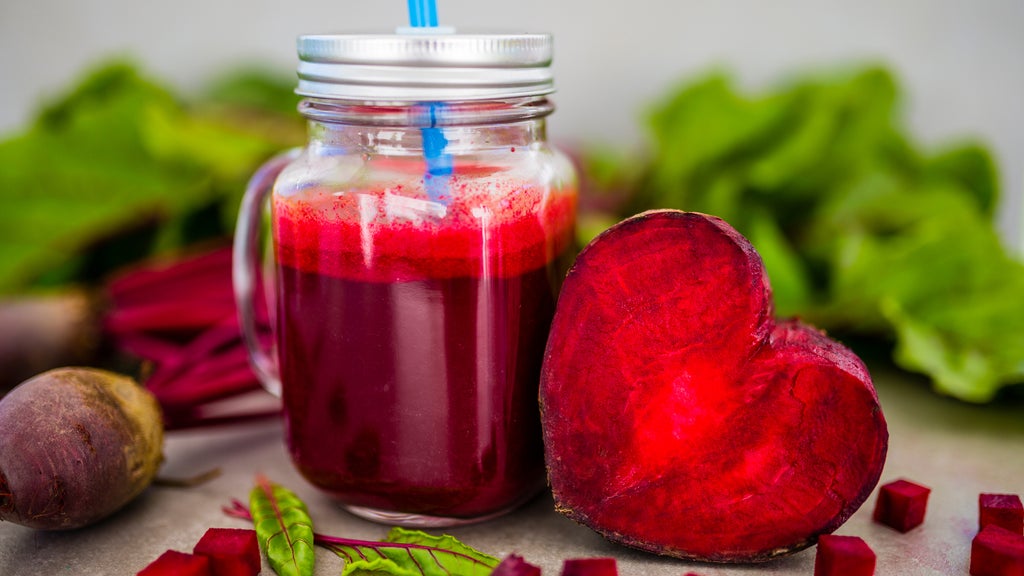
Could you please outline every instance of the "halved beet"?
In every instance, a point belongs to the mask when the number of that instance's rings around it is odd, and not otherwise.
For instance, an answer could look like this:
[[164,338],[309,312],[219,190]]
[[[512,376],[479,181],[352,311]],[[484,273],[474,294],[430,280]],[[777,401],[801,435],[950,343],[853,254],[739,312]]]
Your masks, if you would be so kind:
[[758,562],[807,547],[842,524],[864,502],[879,479],[887,448],[888,431],[868,371],[853,352],[798,321],[774,322],[771,293],[761,259],[750,243],[721,219],[701,214],[659,209],[630,218],[606,231],[581,252],[565,280],[550,334],[541,379],[542,421],[549,477],[558,510],[619,543],[659,554],[716,562]]

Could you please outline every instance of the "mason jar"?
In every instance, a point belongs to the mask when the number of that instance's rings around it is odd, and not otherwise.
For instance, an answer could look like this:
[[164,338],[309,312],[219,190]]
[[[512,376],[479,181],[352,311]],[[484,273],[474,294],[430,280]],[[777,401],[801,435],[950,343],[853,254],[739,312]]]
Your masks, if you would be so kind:
[[[300,474],[355,515],[382,522],[414,526],[449,526],[495,517],[525,502],[544,488],[545,476],[537,394],[541,362],[560,284],[574,253],[576,178],[570,161],[547,141],[546,118],[552,111],[551,36],[536,34],[418,34],[303,36],[298,40],[300,111],[309,123],[307,146],[272,159],[253,178],[242,204],[235,244],[235,282],[242,324],[253,364],[265,386],[282,397],[287,448]],[[253,309],[261,269],[271,308],[272,346],[261,340]],[[269,248],[264,250],[261,229],[269,205]]]

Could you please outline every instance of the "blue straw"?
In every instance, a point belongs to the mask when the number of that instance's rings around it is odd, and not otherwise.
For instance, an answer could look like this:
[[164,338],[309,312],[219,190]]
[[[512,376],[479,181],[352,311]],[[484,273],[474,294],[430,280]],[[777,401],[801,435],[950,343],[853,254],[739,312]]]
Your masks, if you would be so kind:
[[436,4],[435,0],[408,0],[408,7],[411,27],[436,27],[438,23]]
[[448,203],[448,177],[453,173],[453,162],[451,154],[445,152],[448,141],[445,137],[442,129],[436,127],[437,116],[443,109],[445,103],[438,102],[426,104],[426,111],[429,115],[429,128],[421,128],[421,136],[423,141],[424,157],[427,167],[424,177],[425,186],[429,200],[436,202]]
[[[429,200],[448,204],[448,178],[452,173],[452,156],[445,151],[448,141],[445,137],[442,129],[437,127],[438,115],[443,109],[444,102],[425,103],[423,123],[429,126],[421,129],[425,161],[427,168],[424,178],[425,187]],[[438,20],[435,0],[408,0],[410,26],[414,28],[433,28],[438,26]]]

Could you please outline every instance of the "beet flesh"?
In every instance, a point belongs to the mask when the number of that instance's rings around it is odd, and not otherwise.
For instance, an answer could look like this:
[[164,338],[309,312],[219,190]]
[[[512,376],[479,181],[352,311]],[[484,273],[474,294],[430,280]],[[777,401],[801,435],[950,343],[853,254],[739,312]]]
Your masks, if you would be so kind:
[[606,557],[588,558],[568,559],[564,561],[561,576],[618,576],[617,562],[614,558]]
[[862,538],[851,536],[823,535],[819,538],[815,561],[814,576],[871,576],[875,573],[876,555]]
[[972,542],[969,573],[973,576],[1024,576],[1024,536],[993,524],[987,526],[978,533]]
[[883,485],[880,489],[873,514],[874,521],[888,526],[901,532],[905,533],[918,526],[924,522],[930,489],[926,487],[904,479],[900,479]]
[[995,524],[1015,533],[1024,535],[1024,506],[1018,494],[988,494],[984,493],[979,495],[979,530],[990,524]]
[[888,432],[868,370],[853,353],[815,329],[796,321],[774,322],[770,287],[760,258],[750,243],[721,219],[701,214],[659,209],[630,218],[606,231],[581,252],[563,285],[546,350],[540,392],[546,459],[557,510],[616,542],[658,554],[715,562],[755,562],[802,549],[839,527],[866,500],[879,479],[887,450]]
[[256,530],[227,528],[211,528],[206,531],[193,550],[193,554],[209,558],[213,572],[218,576],[257,576],[261,569],[261,555]]
[[162,458],[163,431],[160,408],[154,397],[130,378],[106,371],[84,368],[62,368],[45,372],[19,385],[0,401],[0,519],[39,529],[74,529],[93,523],[111,514],[143,491],[155,477]]
[[494,570],[490,576],[541,576],[541,571],[540,567],[530,564],[524,560],[521,556],[514,554],[510,554],[502,560],[502,561]]
[[209,558],[175,551],[169,549],[135,576],[212,576],[216,573],[212,571]]

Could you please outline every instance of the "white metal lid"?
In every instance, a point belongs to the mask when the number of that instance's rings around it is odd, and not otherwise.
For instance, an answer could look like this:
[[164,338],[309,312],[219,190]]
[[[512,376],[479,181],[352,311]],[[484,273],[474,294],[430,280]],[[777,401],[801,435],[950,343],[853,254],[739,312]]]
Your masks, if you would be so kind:
[[554,91],[551,67],[553,38],[547,34],[470,34],[406,33],[397,34],[305,35],[298,38],[298,94],[309,97],[365,101],[450,101],[494,99],[543,95]]

